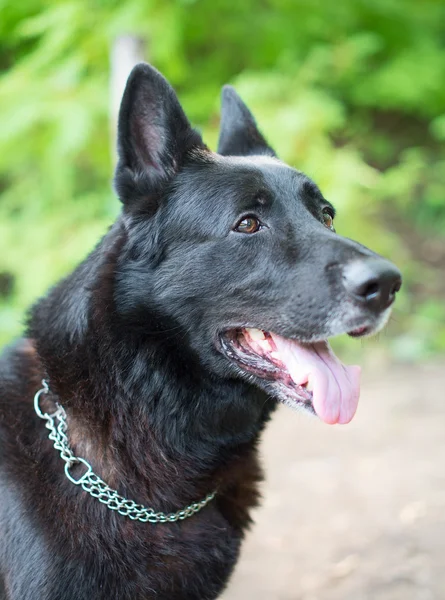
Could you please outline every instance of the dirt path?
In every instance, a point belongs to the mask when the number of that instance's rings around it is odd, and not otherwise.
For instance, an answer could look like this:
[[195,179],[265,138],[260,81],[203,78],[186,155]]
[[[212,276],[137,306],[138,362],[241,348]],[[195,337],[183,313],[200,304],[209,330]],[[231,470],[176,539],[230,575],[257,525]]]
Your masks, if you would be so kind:
[[421,367],[399,367],[381,376],[366,372],[359,411],[353,422],[345,427],[331,427],[282,407],[267,430],[262,447],[267,480],[263,488],[263,505],[255,514],[256,523],[243,548],[241,559],[223,600],[445,600],[445,362]]

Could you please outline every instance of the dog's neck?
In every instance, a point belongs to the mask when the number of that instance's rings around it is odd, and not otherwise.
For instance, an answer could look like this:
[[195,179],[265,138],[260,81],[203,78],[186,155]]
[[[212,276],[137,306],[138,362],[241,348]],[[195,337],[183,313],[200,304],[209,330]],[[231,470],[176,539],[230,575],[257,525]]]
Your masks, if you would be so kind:
[[[125,239],[125,229],[118,222],[90,257],[66,280],[56,287],[33,310],[30,321],[29,334],[35,341],[36,348],[51,389],[68,414],[69,437],[77,453],[96,464],[101,476],[108,476],[110,486],[125,473],[130,483],[157,480],[174,485],[179,476],[184,494],[193,500],[197,492],[196,485],[201,480],[199,494],[206,494],[221,465],[229,462],[253,446],[274,404],[254,388],[240,381],[218,379],[209,374],[197,364],[181,364],[180,352],[156,337],[145,338],[142,331],[128,331],[113,309],[113,290],[116,258]],[[184,490],[184,481],[190,482],[190,489]]]

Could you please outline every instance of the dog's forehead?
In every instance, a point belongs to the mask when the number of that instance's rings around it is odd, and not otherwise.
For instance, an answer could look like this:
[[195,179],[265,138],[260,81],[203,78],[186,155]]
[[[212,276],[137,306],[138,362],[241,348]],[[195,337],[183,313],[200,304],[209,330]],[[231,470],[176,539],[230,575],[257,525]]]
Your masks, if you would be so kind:
[[266,155],[238,156],[223,156],[212,153],[210,160],[206,161],[211,173],[206,169],[198,175],[199,179],[204,176],[208,184],[220,187],[222,183],[231,189],[236,188],[254,193],[263,189],[269,190],[273,196],[288,195],[296,196],[305,195],[320,197],[321,193],[316,184],[303,173],[275,157]]
[[317,210],[322,196],[316,185],[304,174],[275,157],[263,155],[245,156],[222,156],[214,153],[206,152],[195,156],[178,175],[167,206],[176,213],[183,226],[194,223],[199,214],[210,210],[217,220],[227,226],[226,222],[234,219],[237,214],[251,210],[272,210],[275,216],[287,214],[288,218],[302,218],[302,212]]
[[235,156],[222,156],[215,154],[215,160],[216,162],[220,161],[226,164],[236,166],[250,166],[259,167],[292,168],[278,158],[268,155]]
[[238,172],[242,171],[246,173],[251,172],[252,175],[259,174],[270,177],[274,175],[279,178],[294,179],[300,173],[279,159],[275,157],[267,155],[237,156],[224,156],[214,155],[217,157],[215,161],[216,165],[220,165],[226,170],[233,170],[233,172]]

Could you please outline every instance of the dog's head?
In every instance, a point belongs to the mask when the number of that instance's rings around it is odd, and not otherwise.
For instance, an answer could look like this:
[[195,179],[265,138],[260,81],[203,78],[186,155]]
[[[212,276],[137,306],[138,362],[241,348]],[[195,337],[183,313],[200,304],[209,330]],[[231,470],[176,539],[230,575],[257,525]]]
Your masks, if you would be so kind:
[[119,162],[116,173],[116,188],[124,206],[124,217],[129,237],[118,267],[116,308],[144,330],[144,321],[156,314],[160,333],[177,327],[179,344],[187,345],[187,350],[213,377],[240,378],[290,405],[307,407],[329,423],[350,421],[355,412],[359,392],[359,367],[344,367],[331,352],[326,338],[344,333],[357,337],[374,333],[386,324],[402,276],[393,264],[359,244],[334,233],[334,208],[311,179],[278,159],[259,131],[252,114],[230,86],[223,89],[221,132],[218,153],[211,152],[190,125],[172,88],[156,70],[146,64],[135,67],[128,81],[119,118]]

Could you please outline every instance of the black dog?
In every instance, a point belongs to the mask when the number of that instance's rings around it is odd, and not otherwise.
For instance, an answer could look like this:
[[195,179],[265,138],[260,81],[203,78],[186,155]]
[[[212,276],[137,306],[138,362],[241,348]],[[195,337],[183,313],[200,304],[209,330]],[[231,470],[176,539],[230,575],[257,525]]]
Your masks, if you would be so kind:
[[350,421],[358,399],[358,367],[344,367],[329,350],[326,338],[345,332],[358,336],[376,332],[385,322],[402,279],[395,266],[358,244],[335,234],[333,227],[334,209],[308,177],[279,161],[260,133],[249,110],[231,88],[224,88],[219,154],[212,153],[189,124],[171,87],[155,69],[139,64],[129,77],[119,117],[119,161],[115,181],[124,211],[90,256],[31,310],[27,337],[4,352],[0,372],[0,595],[9,600],[210,600],[220,595],[234,567],[252,507],[258,502],[257,483],[262,477],[257,460],[258,437],[279,400],[296,407],[304,407],[329,423]]

